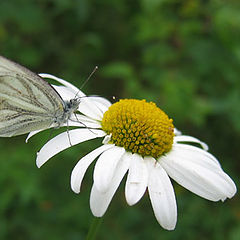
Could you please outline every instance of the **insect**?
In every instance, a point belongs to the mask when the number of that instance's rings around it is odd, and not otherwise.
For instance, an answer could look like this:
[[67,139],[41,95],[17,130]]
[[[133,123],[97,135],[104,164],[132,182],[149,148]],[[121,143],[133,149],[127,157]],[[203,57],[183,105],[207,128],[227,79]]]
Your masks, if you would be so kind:
[[80,103],[80,98],[74,98],[65,102],[55,89],[51,85],[36,74],[24,67],[4,57],[0,56],[0,137],[11,137],[46,128],[53,127],[57,128],[66,123],[74,112],[76,112]]

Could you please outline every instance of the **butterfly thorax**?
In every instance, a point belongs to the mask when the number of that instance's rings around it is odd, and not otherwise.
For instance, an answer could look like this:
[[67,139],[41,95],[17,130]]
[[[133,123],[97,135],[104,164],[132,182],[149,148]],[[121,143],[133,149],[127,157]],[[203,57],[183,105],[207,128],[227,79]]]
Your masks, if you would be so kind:
[[64,113],[60,112],[58,112],[60,113],[55,115],[54,122],[56,124],[56,128],[60,127],[61,126],[66,123],[70,118],[73,113],[77,111],[80,103],[80,99],[79,98],[75,98],[68,101],[64,101]]

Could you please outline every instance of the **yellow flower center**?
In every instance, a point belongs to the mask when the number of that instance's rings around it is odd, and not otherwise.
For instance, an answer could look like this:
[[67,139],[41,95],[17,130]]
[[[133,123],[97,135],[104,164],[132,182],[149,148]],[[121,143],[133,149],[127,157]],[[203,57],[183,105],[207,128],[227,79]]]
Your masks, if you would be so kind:
[[144,100],[124,99],[115,103],[109,107],[108,111],[105,112],[101,123],[104,131],[111,136],[110,142],[118,146],[123,147],[127,150],[133,153],[137,153],[143,156],[150,156],[157,158],[170,150],[173,144],[174,128],[172,121],[165,113],[152,102],[147,102]]

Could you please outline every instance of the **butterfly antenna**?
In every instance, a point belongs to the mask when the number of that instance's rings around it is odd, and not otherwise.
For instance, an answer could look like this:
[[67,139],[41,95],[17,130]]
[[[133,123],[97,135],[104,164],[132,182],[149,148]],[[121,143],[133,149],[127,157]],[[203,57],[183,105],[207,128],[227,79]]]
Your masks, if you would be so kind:
[[90,79],[94,73],[95,73],[98,68],[98,66],[95,66],[95,67],[91,73],[88,77],[84,82],[80,88],[81,90],[83,88]]
[[[88,77],[83,83],[80,88],[81,90],[83,88],[90,79],[95,72],[97,71],[98,67],[99,66],[95,66],[95,67]],[[75,96],[76,98],[78,94],[78,91]]]

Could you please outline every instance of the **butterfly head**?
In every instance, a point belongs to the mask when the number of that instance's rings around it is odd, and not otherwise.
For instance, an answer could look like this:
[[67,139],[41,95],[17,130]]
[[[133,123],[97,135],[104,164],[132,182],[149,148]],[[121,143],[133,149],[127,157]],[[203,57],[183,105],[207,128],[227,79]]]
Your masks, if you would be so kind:
[[69,112],[73,113],[73,112],[77,111],[78,108],[80,103],[80,98],[76,98],[72,99],[68,100],[70,101],[65,102],[65,112]]

